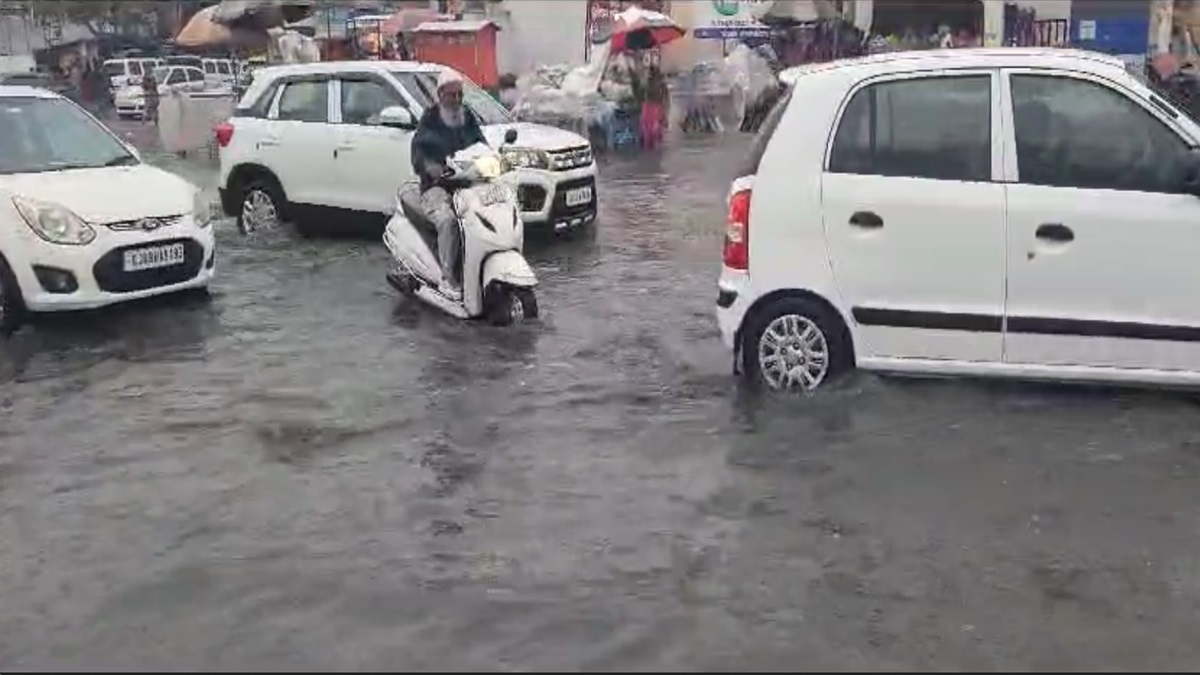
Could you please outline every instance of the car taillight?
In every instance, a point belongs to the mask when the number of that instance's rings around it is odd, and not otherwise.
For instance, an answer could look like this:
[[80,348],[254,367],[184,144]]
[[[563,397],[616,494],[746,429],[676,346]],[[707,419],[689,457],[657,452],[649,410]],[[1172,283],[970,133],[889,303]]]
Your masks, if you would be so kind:
[[747,189],[735,192],[730,198],[724,243],[723,257],[724,265],[730,268],[738,270],[748,270],[748,249],[751,191]]
[[231,141],[234,134],[234,126],[228,122],[222,122],[214,127],[215,136],[217,142],[220,147],[227,147]]

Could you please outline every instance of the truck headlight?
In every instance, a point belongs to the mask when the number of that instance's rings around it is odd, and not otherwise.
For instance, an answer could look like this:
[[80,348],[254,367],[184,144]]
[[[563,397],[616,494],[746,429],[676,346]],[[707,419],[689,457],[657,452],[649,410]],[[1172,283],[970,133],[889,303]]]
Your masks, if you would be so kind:
[[96,238],[96,231],[72,211],[58,204],[43,202],[15,195],[12,199],[14,206],[25,222],[39,237],[48,242],[63,245],[88,245]]
[[198,190],[194,193],[193,214],[193,218],[196,225],[202,228],[209,227],[214,219],[213,209],[211,201],[205,197],[203,191]]
[[549,169],[549,156],[544,152],[539,150],[522,148],[504,148],[502,153],[507,162],[514,168],[543,169]]

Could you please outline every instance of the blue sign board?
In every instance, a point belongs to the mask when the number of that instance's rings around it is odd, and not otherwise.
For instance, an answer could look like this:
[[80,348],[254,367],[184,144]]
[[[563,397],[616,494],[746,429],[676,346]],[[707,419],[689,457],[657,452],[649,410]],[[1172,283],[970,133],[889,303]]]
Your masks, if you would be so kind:
[[698,39],[725,39],[729,40],[746,39],[765,39],[771,37],[771,30],[768,26],[758,25],[741,25],[737,26],[728,26],[697,28],[693,30],[694,37]]

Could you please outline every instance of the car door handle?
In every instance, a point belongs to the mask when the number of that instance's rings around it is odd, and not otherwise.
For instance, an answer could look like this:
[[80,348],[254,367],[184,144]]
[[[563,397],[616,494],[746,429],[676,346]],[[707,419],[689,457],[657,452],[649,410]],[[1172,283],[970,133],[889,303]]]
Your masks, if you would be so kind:
[[1036,238],[1044,240],[1062,243],[1067,243],[1074,240],[1074,234],[1072,230],[1064,225],[1057,223],[1047,223],[1039,226],[1035,233]]
[[883,219],[874,212],[866,211],[861,211],[853,213],[849,220],[849,224],[860,228],[875,229],[883,227],[884,223]]
[[280,141],[275,138],[263,138],[259,143],[259,147],[275,147],[280,145]]

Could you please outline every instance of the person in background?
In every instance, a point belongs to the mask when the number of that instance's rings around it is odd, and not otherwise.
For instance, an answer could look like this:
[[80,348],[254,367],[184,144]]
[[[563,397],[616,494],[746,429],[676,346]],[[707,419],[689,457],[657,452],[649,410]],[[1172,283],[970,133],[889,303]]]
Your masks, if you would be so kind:
[[660,69],[657,65],[651,65],[648,74],[643,90],[642,95],[640,134],[643,148],[650,149],[656,148],[661,145],[667,123],[670,92],[664,76]]
[[499,90],[499,100],[508,110],[513,111],[519,102],[520,94],[517,88],[517,79],[515,75],[508,73],[500,76],[498,84]]
[[143,76],[141,84],[144,96],[143,107],[143,122],[148,122],[157,123],[157,119],[159,104],[159,97],[158,84],[152,69],[148,69]]

